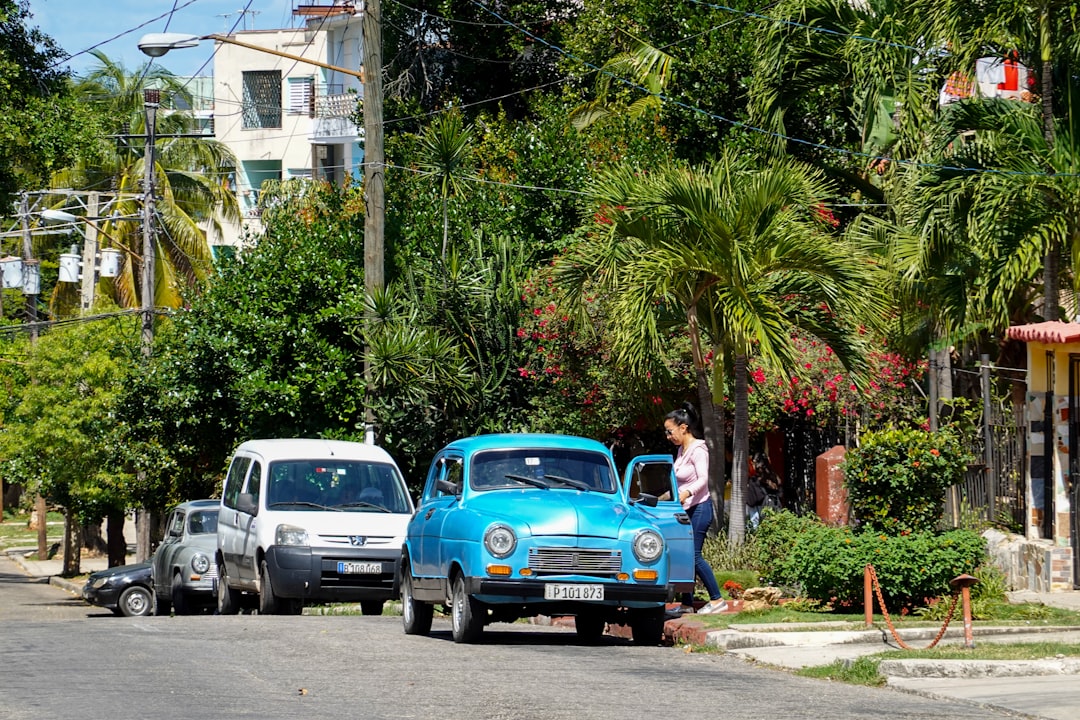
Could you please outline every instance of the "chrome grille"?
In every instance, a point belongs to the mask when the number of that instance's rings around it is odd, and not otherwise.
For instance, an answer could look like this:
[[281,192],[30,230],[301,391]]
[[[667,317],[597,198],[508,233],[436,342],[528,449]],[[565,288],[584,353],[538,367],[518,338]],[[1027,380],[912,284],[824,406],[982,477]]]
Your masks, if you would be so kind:
[[572,548],[532,548],[529,552],[529,568],[538,573],[602,575],[614,575],[621,570],[621,551]]
[[212,563],[206,573],[202,574],[202,578],[205,580],[210,579],[214,579],[218,578],[218,568],[216,563]]

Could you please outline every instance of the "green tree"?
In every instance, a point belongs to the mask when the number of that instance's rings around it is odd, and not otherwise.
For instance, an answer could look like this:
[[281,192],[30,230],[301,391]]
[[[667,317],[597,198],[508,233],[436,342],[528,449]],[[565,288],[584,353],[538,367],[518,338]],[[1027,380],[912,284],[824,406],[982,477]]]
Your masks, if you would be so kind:
[[[42,335],[35,343],[17,342],[16,350],[25,354],[25,384],[19,389],[18,400],[5,415],[0,434],[0,457],[4,457],[4,477],[21,483],[65,509],[69,539],[77,525],[100,522],[107,514],[128,506],[126,463],[122,446],[115,432],[115,404],[138,355],[136,320],[127,316],[107,321],[57,327]],[[78,544],[73,538],[65,545],[65,573],[78,575]]]
[[97,127],[96,120],[70,93],[66,74],[56,68],[64,54],[53,40],[39,30],[28,25],[32,18],[27,0],[0,0],[0,207],[10,207],[13,194],[22,189],[37,189],[46,185],[51,172],[71,162],[78,153],[84,150]]
[[[162,109],[157,113],[156,131],[161,137],[155,148],[156,208],[159,225],[155,238],[155,306],[180,308],[186,291],[202,287],[213,268],[206,228],[220,237],[222,221],[240,221],[239,204],[222,176],[236,164],[228,148],[210,138],[164,137],[170,135],[195,133],[197,128],[191,112],[176,109],[175,99],[185,99],[190,107],[191,97],[182,80],[155,66],[131,72],[99,51],[92,51],[100,64],[74,86],[75,95],[109,121],[108,133],[120,136],[119,142],[100,136],[94,153],[85,154],[77,163],[56,174],[53,180],[61,186],[107,188],[119,195],[112,212],[119,218],[99,222],[106,243],[114,244],[124,255],[120,277],[99,284],[98,292],[122,307],[140,306],[141,228],[129,219],[140,216],[145,171],[144,144],[126,136],[146,134],[143,89],[153,87],[162,88]],[[58,286],[53,305],[60,312],[77,306],[74,287]]]
[[470,171],[472,131],[463,125],[460,113],[451,111],[440,115],[428,127],[421,137],[420,169],[435,177],[438,182],[442,206],[442,248],[440,256],[445,262],[449,238],[449,215],[448,208],[449,198],[462,192],[464,185],[463,175]]
[[[561,268],[567,285],[583,292],[594,282],[612,295],[616,362],[639,371],[651,369],[662,352],[664,312],[682,315],[687,328],[712,457],[723,458],[723,437],[709,417],[725,396],[724,369],[731,366],[735,404],[732,483],[729,542],[741,544],[745,532],[744,501],[748,456],[747,357],[758,354],[783,371],[796,364],[790,332],[794,325],[830,344],[846,367],[857,369],[862,361],[856,324],[882,308],[874,292],[873,268],[857,253],[823,230],[820,204],[829,192],[819,173],[790,162],[776,162],[758,170],[726,153],[711,167],[696,170],[665,166],[647,174],[625,165],[599,177],[590,193],[601,211],[596,236],[575,248]],[[710,343],[714,353],[713,378],[709,379],[705,348]]]

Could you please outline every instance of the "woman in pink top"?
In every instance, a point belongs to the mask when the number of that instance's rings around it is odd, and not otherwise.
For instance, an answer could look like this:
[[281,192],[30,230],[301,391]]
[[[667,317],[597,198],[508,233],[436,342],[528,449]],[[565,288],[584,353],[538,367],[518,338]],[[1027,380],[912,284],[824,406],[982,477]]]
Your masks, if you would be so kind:
[[[709,451],[703,439],[699,415],[691,404],[685,403],[669,413],[664,419],[665,435],[678,449],[674,462],[674,470],[677,482],[679,497],[690,519],[693,532],[695,568],[696,577],[704,584],[711,600],[698,612],[705,613],[723,612],[726,608],[714,572],[702,555],[702,550],[705,538],[713,519],[713,505],[708,487],[709,469]],[[693,593],[688,593],[683,596],[682,612],[693,612]]]

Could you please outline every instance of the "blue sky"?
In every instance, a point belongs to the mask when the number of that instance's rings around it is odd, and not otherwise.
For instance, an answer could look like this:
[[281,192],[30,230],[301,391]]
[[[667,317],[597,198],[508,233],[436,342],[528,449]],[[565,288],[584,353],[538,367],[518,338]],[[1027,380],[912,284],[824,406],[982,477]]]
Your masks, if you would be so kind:
[[[235,25],[239,29],[268,29],[294,26],[291,0],[209,0],[30,0],[30,9],[34,16],[31,22],[53,38],[68,55],[75,56],[63,64],[78,74],[84,74],[97,61],[84,50],[96,45],[112,59],[121,61],[129,70],[134,70],[149,59],[137,49],[138,39],[144,34],[158,32],[180,32],[201,35],[226,32]],[[193,75],[213,53],[213,42],[205,41],[196,48],[173,51],[154,62],[178,75]],[[246,6],[257,14],[246,14],[241,22],[240,12]],[[202,74],[210,74],[211,65],[207,64]],[[320,0],[304,0],[308,4],[316,4]],[[177,9],[170,19],[169,13],[175,5]]]

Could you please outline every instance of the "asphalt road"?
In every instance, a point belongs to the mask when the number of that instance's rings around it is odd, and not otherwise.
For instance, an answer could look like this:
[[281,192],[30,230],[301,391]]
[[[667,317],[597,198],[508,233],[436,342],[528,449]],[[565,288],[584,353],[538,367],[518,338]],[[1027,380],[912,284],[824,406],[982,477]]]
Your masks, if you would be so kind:
[[571,631],[523,624],[491,626],[480,645],[464,646],[451,642],[448,622],[437,618],[431,637],[404,636],[399,617],[322,616],[278,617],[258,615],[120,618],[70,599],[62,590],[11,576],[9,563],[0,563],[0,718],[18,720],[66,717],[115,720],[150,718],[161,720],[204,718],[408,718],[448,720],[624,720],[643,717],[685,718],[985,718],[1013,716],[961,702],[930,699],[889,689],[864,688],[808,679],[754,666],[730,655],[691,653],[680,648],[640,647],[612,638],[597,646],[581,646]]

